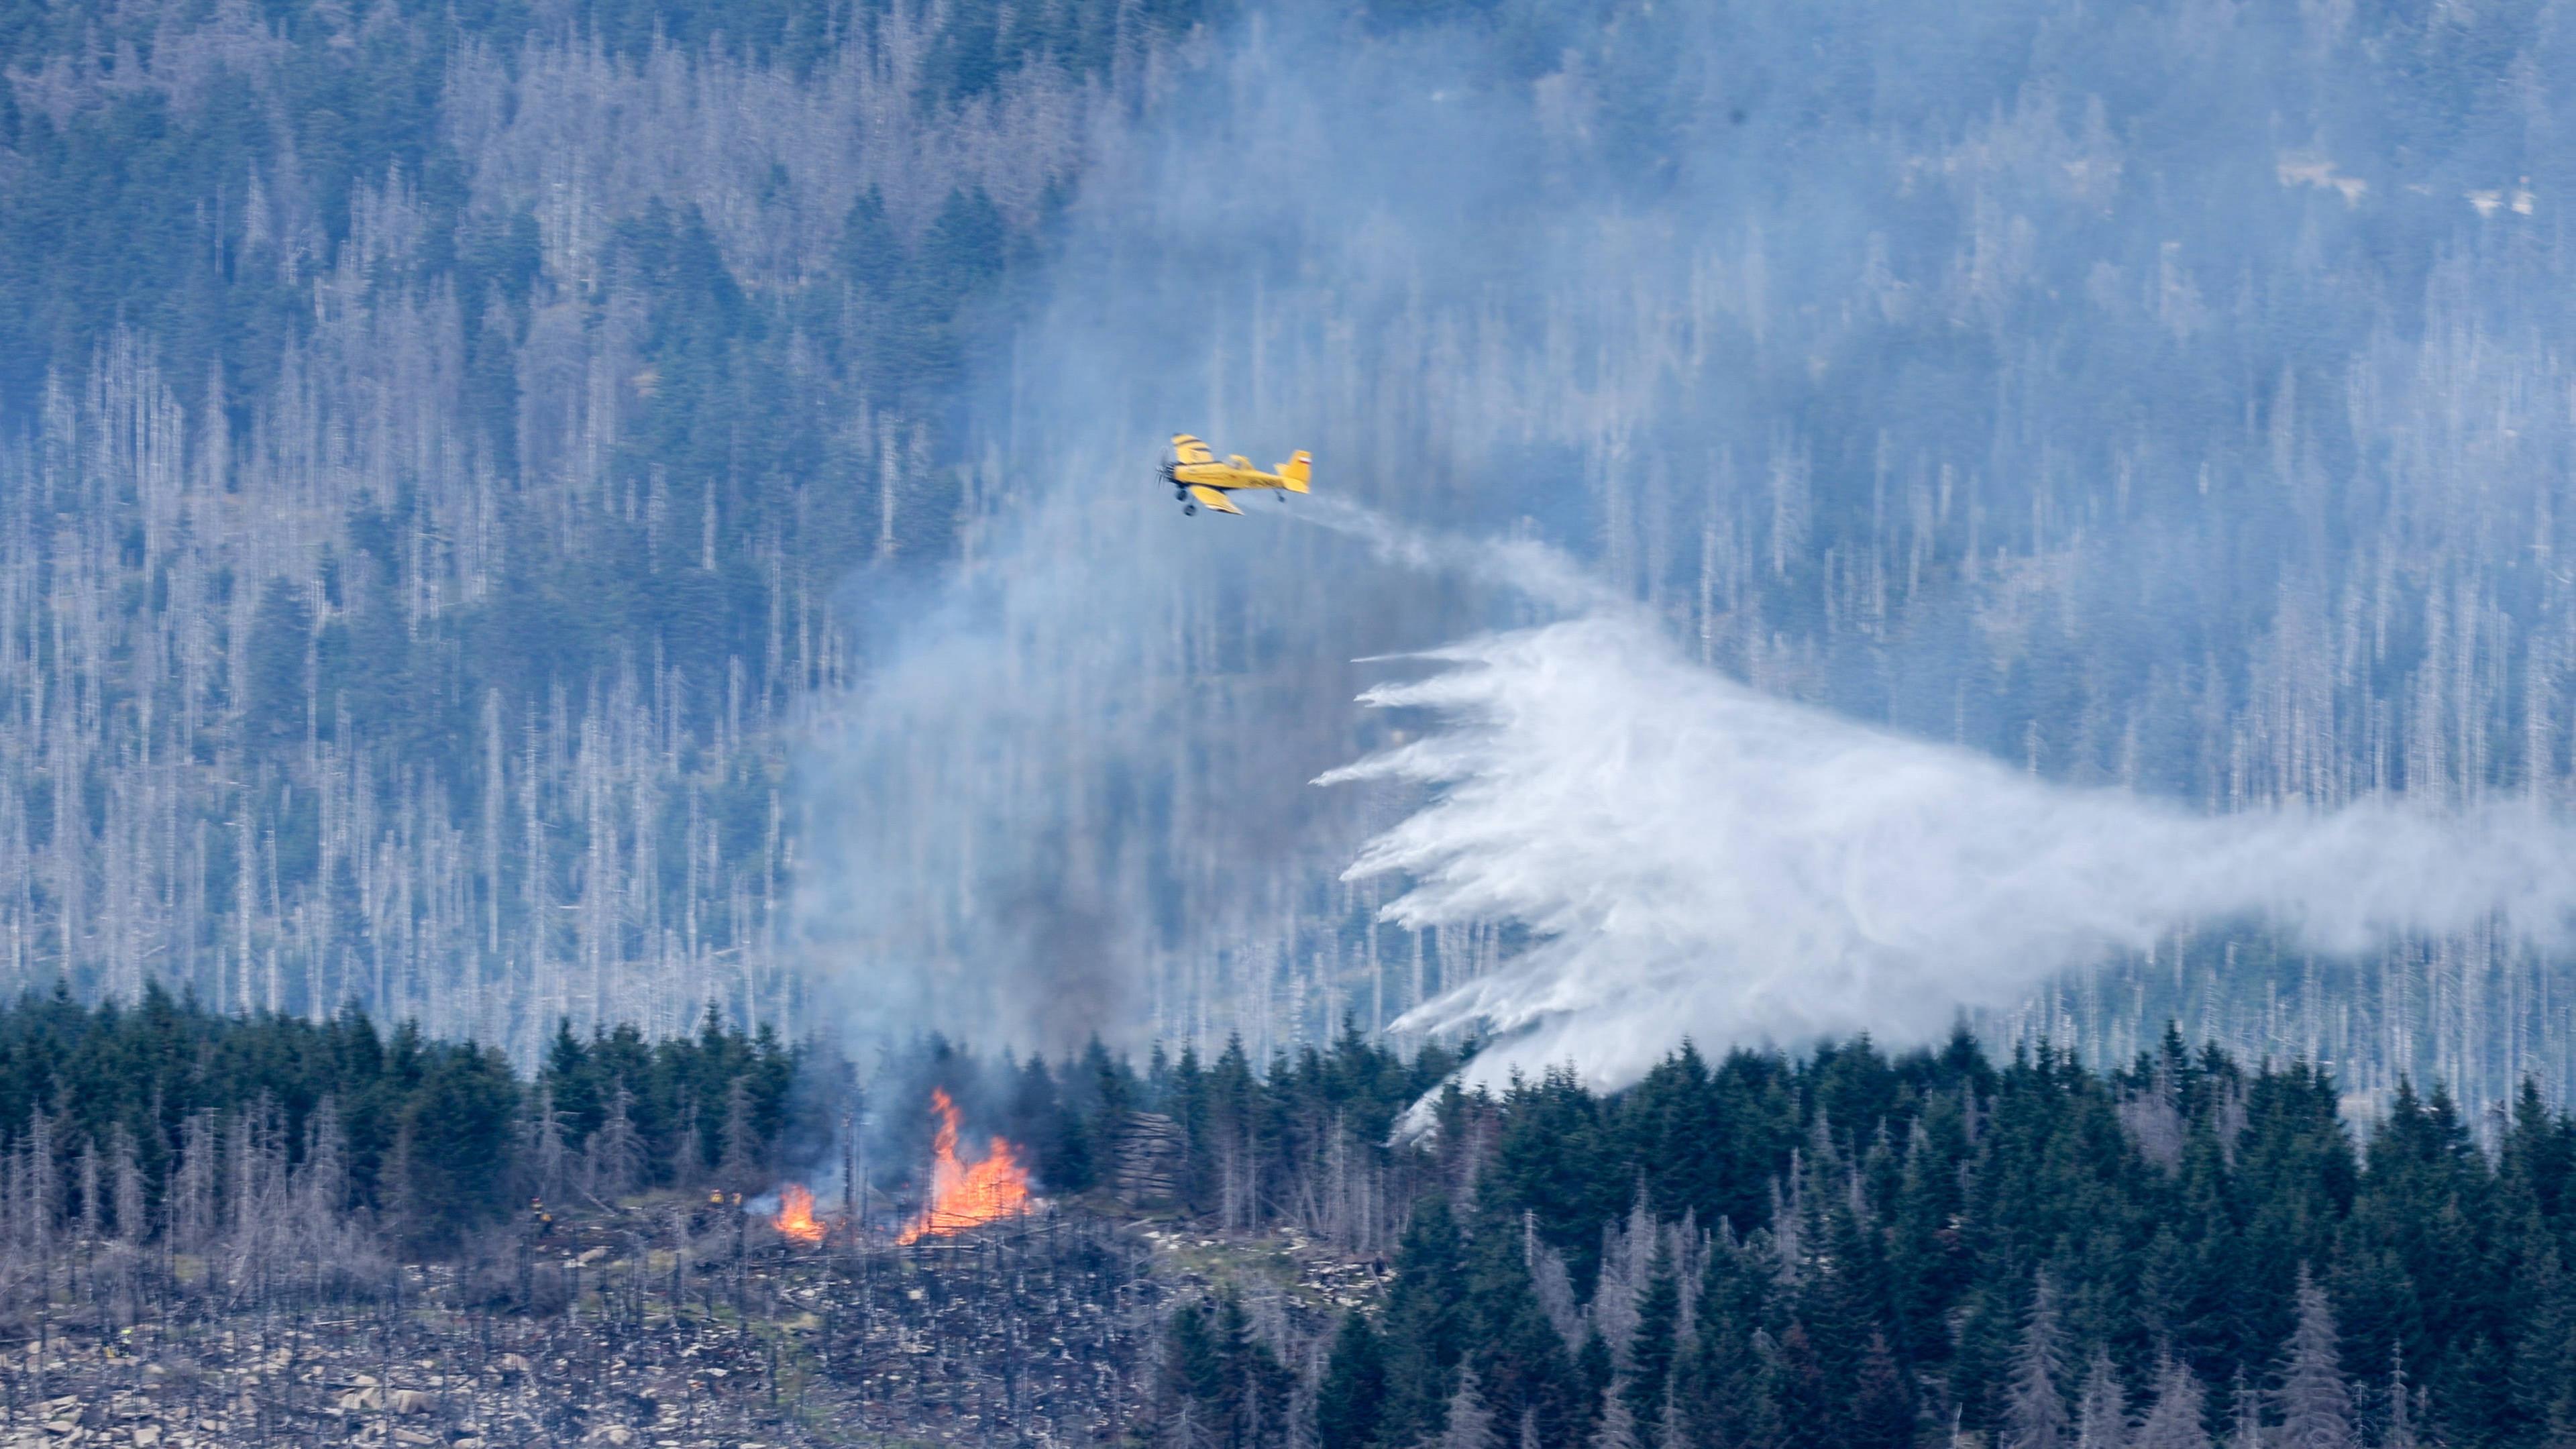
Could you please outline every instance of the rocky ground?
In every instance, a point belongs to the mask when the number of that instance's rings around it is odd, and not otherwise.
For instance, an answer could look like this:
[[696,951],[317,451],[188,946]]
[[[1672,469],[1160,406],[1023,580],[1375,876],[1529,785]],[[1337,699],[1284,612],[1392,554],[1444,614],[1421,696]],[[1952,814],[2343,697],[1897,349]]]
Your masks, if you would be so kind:
[[1378,1291],[1385,1265],[1342,1257],[1291,1232],[1243,1241],[1163,1223],[1064,1211],[912,1246],[787,1243],[763,1228],[682,1235],[689,1249],[659,1248],[650,1213],[566,1223],[465,1264],[401,1268],[365,1303],[219,1304],[173,1287],[118,1327],[68,1293],[0,1353],[0,1444],[184,1449],[335,1444],[445,1446],[449,1449],[578,1444],[697,1449],[816,1445],[1102,1445],[1122,1443],[1142,1417],[1160,1316],[1183,1296],[1231,1290],[1282,1336],[1292,1319],[1301,1333]]

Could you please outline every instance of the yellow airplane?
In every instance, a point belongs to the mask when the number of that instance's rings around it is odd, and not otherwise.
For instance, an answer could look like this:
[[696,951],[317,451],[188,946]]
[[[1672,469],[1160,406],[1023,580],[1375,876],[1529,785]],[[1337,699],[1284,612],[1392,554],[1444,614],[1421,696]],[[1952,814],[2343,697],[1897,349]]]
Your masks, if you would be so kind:
[[1231,491],[1269,489],[1308,493],[1312,459],[1307,451],[1297,450],[1273,472],[1258,471],[1240,454],[1221,464],[1202,440],[1183,433],[1172,438],[1173,460],[1162,465],[1162,478],[1174,487],[1176,500],[1184,502],[1184,514],[1194,514],[1201,504],[1214,511],[1242,515],[1226,495]]

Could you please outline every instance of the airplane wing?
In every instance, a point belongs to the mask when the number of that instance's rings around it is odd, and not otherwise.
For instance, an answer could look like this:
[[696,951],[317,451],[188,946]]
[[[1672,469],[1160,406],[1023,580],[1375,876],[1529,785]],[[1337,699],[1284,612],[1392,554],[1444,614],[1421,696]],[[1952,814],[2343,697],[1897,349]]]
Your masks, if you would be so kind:
[[1191,496],[1198,504],[1211,510],[1240,515],[1242,511],[1233,504],[1221,490],[1205,485],[1192,485],[1188,490]]
[[1185,465],[1210,463],[1214,461],[1213,453],[1199,438],[1185,434],[1177,434],[1172,437],[1172,447],[1179,463]]

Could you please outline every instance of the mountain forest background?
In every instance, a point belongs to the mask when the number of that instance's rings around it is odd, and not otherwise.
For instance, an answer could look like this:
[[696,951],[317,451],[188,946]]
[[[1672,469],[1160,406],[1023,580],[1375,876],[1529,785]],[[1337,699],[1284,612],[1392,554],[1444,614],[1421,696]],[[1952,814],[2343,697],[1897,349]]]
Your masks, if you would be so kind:
[[790,730],[852,682],[855,658],[836,591],[869,563],[932,567],[955,550],[962,508],[942,411],[973,327],[1070,183],[1088,131],[1138,92],[1152,43],[1189,20],[1162,7],[1060,7],[997,32],[998,15],[823,7],[54,7],[29,3],[0,14],[0,407],[6,567],[6,976],[125,996],[158,979],[222,1008],[327,1013],[346,1001],[530,1054],[558,1017],[684,1029],[712,996],[736,1017],[801,1028],[803,1002],[781,962],[780,898],[797,856],[786,786]]
[[[707,1009],[797,1040],[920,955],[971,956],[983,925],[879,955],[818,899],[896,853],[938,863],[962,922],[1003,920],[1018,950],[1107,999],[1053,1029],[1276,1052],[1386,1020],[1509,953],[1508,932],[1407,933],[1370,922],[1374,887],[1340,884],[1355,804],[1255,808],[1371,741],[1335,660],[1390,636],[1327,619],[1337,588],[1426,643],[1485,613],[1435,583],[1350,586],[1329,541],[1215,544],[1106,599],[1151,647],[1092,649],[1030,537],[1122,567],[1173,542],[1135,531],[1153,428],[1073,436],[1068,371],[1130,378],[1132,411],[1227,442],[1229,418],[1316,452],[1320,480],[1416,519],[1549,538],[1658,613],[1701,659],[1774,691],[1989,751],[2055,780],[2128,784],[2210,810],[2396,790],[2429,803],[2569,798],[2576,606],[2564,488],[2576,427],[2565,202],[2576,195],[2570,16],[2560,4],[2062,7],[1870,4],[1853,13],[1534,0],[1332,6],[1301,22],[1212,3],[136,3],[94,8],[7,0],[0,32],[0,983],[130,999],[157,980],[219,1009],[331,1017],[345,1003],[535,1065],[559,1022],[682,1033]],[[2560,966],[2482,933],[2328,962],[2216,924],[1983,1023],[2128,1061],[2175,1018],[2192,1039],[2330,1064],[2347,1090],[2386,1092],[2403,1072],[2475,1103],[2576,1085],[2576,1016]],[[1406,95],[1518,141],[1433,186],[1402,160],[1428,134],[1300,162],[1312,190],[1262,190],[1264,118],[1393,75]],[[872,693],[872,674],[966,579],[1012,599],[991,658],[1018,691],[999,726]],[[867,843],[869,825],[995,807],[992,780],[1048,799],[1020,833],[1039,895],[998,894],[961,849]],[[1101,274],[1168,277],[1207,324],[1070,350]],[[892,727],[962,745],[901,772],[842,742]],[[1429,216],[1460,238],[1445,269],[1369,250]],[[940,974],[963,1005],[1065,978]],[[1255,733],[1287,770],[1169,742]],[[1174,183],[1166,206],[1104,214],[1142,176]]]

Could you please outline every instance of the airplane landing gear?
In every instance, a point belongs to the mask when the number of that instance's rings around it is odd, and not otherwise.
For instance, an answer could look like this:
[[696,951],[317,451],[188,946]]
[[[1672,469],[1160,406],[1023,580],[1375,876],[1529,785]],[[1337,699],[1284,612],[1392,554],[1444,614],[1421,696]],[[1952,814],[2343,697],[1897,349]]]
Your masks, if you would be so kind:
[[1185,516],[1193,515],[1197,512],[1197,508],[1195,504],[1185,504],[1183,511]]

